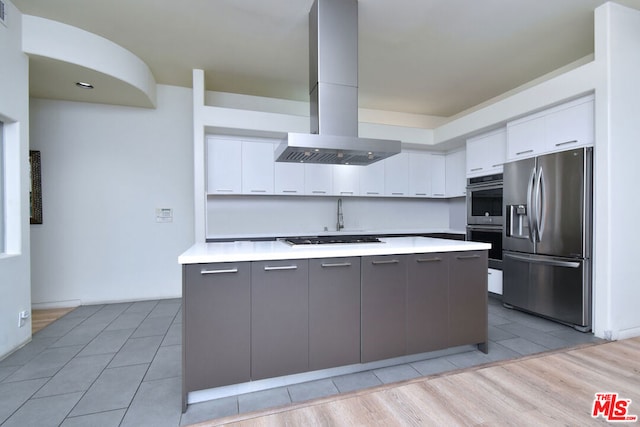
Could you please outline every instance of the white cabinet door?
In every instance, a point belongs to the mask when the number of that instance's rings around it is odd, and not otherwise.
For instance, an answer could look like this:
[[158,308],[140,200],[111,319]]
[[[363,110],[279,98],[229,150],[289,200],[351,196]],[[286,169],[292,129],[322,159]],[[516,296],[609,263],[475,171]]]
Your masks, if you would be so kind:
[[511,161],[547,153],[562,151],[580,146],[590,146],[594,144],[594,96],[590,95],[549,109],[507,124],[507,160]]
[[507,124],[507,138],[508,142],[507,149],[507,160],[512,161],[535,156],[544,150],[545,132],[545,120],[544,116],[537,116],[537,117],[518,120]]
[[503,167],[506,157],[506,129],[490,132],[468,140],[466,146],[466,176],[471,177],[495,174],[503,172]]
[[570,149],[576,147],[593,145],[594,141],[594,106],[593,99],[590,98],[577,104],[572,103],[566,108],[554,111],[547,115],[545,118],[546,133],[545,138],[547,146],[545,150],[550,152]]
[[431,196],[435,198],[444,198],[446,191],[446,163],[444,154],[430,154],[431,183]]
[[383,160],[385,163],[385,195],[395,197],[406,197],[408,194],[408,170],[409,160],[408,153],[402,152]]
[[207,194],[239,194],[241,191],[241,186],[242,142],[237,140],[222,139],[207,137]]
[[274,172],[274,190],[275,194],[294,195],[304,195],[305,191],[305,165],[300,163],[276,162]]
[[332,165],[333,173],[333,194],[339,196],[355,196],[359,195],[359,172],[364,166],[342,165]]
[[359,174],[360,176],[359,182],[360,188],[360,195],[365,196],[380,197],[384,195],[385,175],[385,161],[378,161],[378,162],[365,166],[361,166]]
[[503,284],[502,286],[503,278],[502,272],[503,271],[489,268],[488,271],[488,291],[497,294],[502,295],[503,291]]
[[242,141],[242,193],[259,195],[262,194],[274,194],[274,144],[271,142],[264,142]]
[[409,196],[414,197],[431,197],[431,174],[432,176],[430,161],[431,157],[429,153],[417,153],[409,152]]
[[466,157],[465,150],[459,150],[447,154],[445,159],[446,163],[445,169],[446,173],[446,189],[445,193],[447,197],[461,197],[466,195],[466,175],[465,171]]
[[332,165],[316,164],[305,164],[305,194],[310,195],[331,195],[333,190],[332,186],[333,174]]

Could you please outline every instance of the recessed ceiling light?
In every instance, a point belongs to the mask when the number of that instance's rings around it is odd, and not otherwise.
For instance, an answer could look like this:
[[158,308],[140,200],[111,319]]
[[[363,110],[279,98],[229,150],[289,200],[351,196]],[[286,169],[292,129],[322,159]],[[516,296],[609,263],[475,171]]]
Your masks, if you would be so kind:
[[75,83],[77,87],[85,89],[93,89],[94,87],[92,84],[84,82],[77,82]]

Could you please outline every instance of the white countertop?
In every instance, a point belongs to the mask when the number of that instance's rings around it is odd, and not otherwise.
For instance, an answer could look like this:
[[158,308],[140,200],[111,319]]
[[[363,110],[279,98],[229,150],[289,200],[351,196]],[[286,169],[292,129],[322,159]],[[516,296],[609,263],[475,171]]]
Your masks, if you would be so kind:
[[179,256],[178,260],[180,264],[276,260],[293,259],[320,258],[380,255],[424,253],[481,250],[487,250],[491,248],[491,244],[485,243],[423,237],[393,237],[380,239],[382,243],[366,243],[307,245],[292,246],[280,241],[245,241],[202,243],[196,244]]

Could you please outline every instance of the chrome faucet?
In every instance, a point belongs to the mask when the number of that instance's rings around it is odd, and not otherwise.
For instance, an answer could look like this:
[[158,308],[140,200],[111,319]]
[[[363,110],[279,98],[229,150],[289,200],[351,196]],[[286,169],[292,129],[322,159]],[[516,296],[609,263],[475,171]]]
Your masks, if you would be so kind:
[[337,231],[339,231],[344,228],[344,223],[342,207],[342,201],[340,197],[337,202]]

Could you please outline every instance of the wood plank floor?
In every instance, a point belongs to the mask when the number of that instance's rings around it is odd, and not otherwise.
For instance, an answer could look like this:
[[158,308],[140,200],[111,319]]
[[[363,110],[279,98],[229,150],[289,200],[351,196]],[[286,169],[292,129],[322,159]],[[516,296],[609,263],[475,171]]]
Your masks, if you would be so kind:
[[32,334],[34,334],[48,325],[59,318],[63,316],[74,309],[75,307],[69,308],[43,309],[36,310],[32,310],[31,316],[32,324]]
[[199,427],[226,425],[235,426],[487,426],[580,426],[609,424],[602,417],[592,418],[591,413],[595,392],[618,392],[620,398],[631,399],[629,415],[640,415],[640,337],[632,339],[578,347],[480,367],[388,385],[299,404],[229,417],[198,424]]

